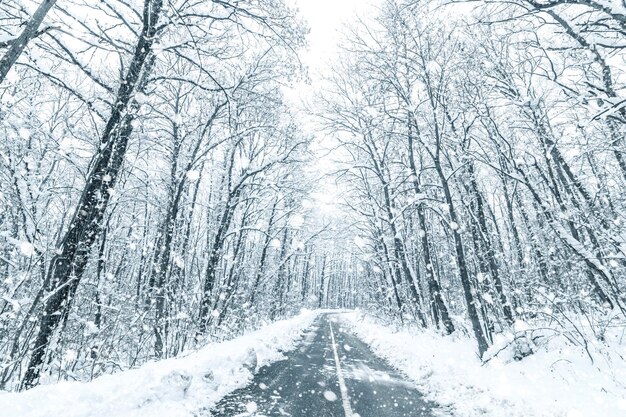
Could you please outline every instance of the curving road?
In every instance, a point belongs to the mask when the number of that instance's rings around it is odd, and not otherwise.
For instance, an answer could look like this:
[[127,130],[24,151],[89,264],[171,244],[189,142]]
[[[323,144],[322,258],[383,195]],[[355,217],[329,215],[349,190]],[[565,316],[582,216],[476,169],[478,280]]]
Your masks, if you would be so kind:
[[287,354],[287,358],[261,369],[250,385],[232,393],[215,406],[211,412],[212,417],[243,417],[247,416],[266,417],[282,416],[303,417],[392,417],[445,416],[433,403],[426,401],[416,387],[386,363],[371,352],[367,345],[353,335],[343,330],[336,314],[323,314],[307,332],[299,348]]

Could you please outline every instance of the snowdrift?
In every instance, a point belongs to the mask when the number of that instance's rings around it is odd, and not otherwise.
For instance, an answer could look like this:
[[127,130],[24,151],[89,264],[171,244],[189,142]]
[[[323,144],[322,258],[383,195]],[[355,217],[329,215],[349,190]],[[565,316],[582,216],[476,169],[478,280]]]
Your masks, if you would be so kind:
[[0,414],[4,417],[153,417],[157,416],[184,417],[196,415],[199,411],[212,405],[225,395],[249,383],[255,370],[262,366],[284,358],[282,353],[296,348],[303,330],[310,326],[317,316],[317,312],[305,311],[296,317],[271,324],[261,329],[230,341],[211,344],[186,356],[149,363],[137,369],[100,377],[88,383],[64,382],[52,385],[43,385],[22,393],[0,393]]
[[484,416],[497,417],[626,417],[626,349],[624,345],[591,347],[594,359],[593,364],[584,348],[571,345],[558,338],[521,360],[514,360],[512,352],[493,356],[484,364],[478,359],[474,341],[464,336],[455,335],[444,337],[434,332],[414,329],[396,329],[380,323],[373,317],[359,313],[352,313],[344,316],[344,324],[359,337],[371,346],[372,350],[417,383],[425,395],[442,406],[443,414],[464,417]]

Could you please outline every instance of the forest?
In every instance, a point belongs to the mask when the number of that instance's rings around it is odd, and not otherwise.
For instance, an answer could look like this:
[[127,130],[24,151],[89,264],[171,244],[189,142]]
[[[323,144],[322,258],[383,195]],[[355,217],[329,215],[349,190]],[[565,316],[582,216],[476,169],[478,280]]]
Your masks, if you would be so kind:
[[[311,75],[299,57],[307,47],[308,26],[294,2],[283,0],[8,0],[0,2],[0,390],[23,391],[45,382],[87,381],[235,337],[306,309],[359,309],[390,323],[409,324],[445,335],[464,334],[473,340],[476,356],[487,362],[501,346],[505,334],[517,361],[531,355],[548,339],[558,336],[586,350],[592,363],[597,355],[591,347],[618,341],[625,330],[626,246],[626,4],[619,0],[380,0],[371,15],[355,17],[342,30],[338,57],[322,76]],[[303,83],[314,92],[300,104],[292,96]],[[333,211],[323,210],[318,198],[332,189]]]

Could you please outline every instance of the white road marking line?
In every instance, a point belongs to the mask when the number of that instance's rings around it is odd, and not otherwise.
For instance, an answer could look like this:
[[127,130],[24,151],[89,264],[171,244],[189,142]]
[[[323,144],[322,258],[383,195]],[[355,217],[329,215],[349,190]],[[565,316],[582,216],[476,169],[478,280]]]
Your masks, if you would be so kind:
[[339,358],[333,330],[331,322],[329,322],[330,329],[331,333],[331,338],[334,356],[336,367],[337,374],[344,411],[346,417],[354,417],[355,415],[352,410],[349,397],[348,392],[343,375]]

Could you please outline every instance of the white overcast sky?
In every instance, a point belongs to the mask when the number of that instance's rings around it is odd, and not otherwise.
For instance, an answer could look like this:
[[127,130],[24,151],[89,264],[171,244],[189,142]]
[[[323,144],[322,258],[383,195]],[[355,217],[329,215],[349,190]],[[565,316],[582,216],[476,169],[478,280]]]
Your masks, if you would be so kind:
[[[299,14],[306,20],[310,31],[308,38],[308,48],[301,53],[301,61],[308,67],[311,84],[298,83],[292,88],[285,92],[288,98],[296,106],[305,102],[309,102],[319,86],[320,77],[328,68],[338,52],[338,45],[341,41],[342,24],[354,21],[357,16],[366,16],[375,12],[374,4],[382,0],[286,0],[287,4],[294,6],[299,10]],[[316,208],[323,217],[337,215],[337,203],[341,200],[342,191],[338,189],[331,178],[326,177],[320,181],[318,190],[312,194]],[[337,168],[326,148],[329,138],[317,136],[317,142],[313,151],[319,155],[314,168],[320,175],[328,174]],[[307,114],[301,114],[303,124],[312,126]]]
[[308,38],[310,46],[303,56],[303,61],[310,66],[312,72],[322,68],[333,56],[339,40],[342,23],[348,22],[358,15],[363,16],[374,11],[373,6],[378,0],[287,0],[289,4],[294,5],[299,9],[300,13],[307,21],[311,31]]
[[[376,12],[373,5],[378,3],[382,0],[286,0],[288,5],[296,7],[301,15],[307,22],[310,32],[308,36],[308,48],[301,53],[301,60],[308,67],[310,77],[314,82],[336,56],[337,47],[340,42],[342,25],[347,22],[353,21],[356,16],[365,16]],[[299,91],[307,95],[308,91]]]

